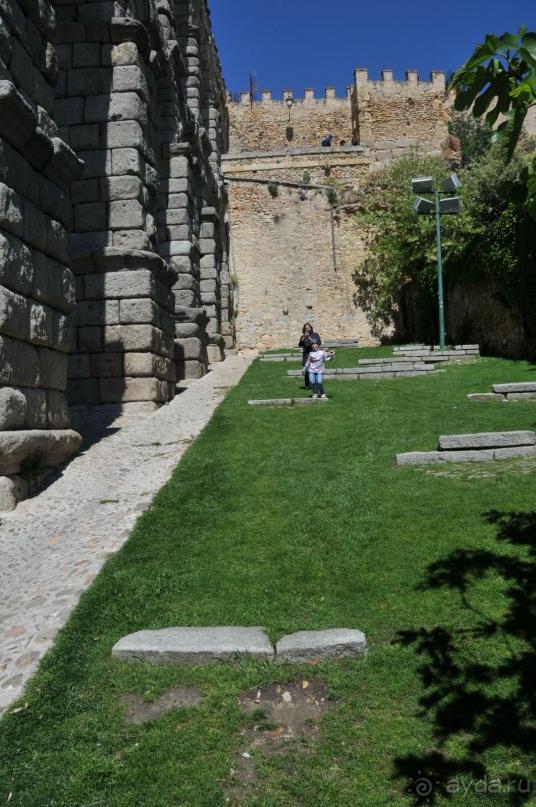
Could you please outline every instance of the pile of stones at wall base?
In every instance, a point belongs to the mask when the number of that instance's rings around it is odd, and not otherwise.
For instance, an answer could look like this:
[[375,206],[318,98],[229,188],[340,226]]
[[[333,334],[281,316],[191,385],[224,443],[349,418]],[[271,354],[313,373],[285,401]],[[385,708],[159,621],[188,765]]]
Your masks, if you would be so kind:
[[219,164],[228,138],[226,95],[205,0],[181,0],[173,4],[158,2],[76,3],[5,0],[0,9],[0,509],[9,509],[52,467],[64,461],[80,447],[81,438],[70,426],[68,403],[80,412],[97,405],[122,407],[138,401],[156,407],[174,398],[177,379],[199,377],[233,345],[233,308],[228,269],[229,241],[226,194]]

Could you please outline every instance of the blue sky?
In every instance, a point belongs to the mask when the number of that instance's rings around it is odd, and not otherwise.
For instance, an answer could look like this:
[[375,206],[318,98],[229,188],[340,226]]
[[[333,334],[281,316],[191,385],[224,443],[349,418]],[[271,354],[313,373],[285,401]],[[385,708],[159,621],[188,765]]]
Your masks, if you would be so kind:
[[354,67],[368,67],[370,78],[378,78],[382,67],[395,70],[395,79],[402,79],[407,68],[416,68],[424,80],[432,69],[453,70],[466,59],[485,34],[516,30],[522,24],[536,30],[536,0],[451,0],[447,2],[428,0],[380,0],[376,2],[351,0],[209,0],[215,33],[227,85],[232,92],[248,89],[249,71],[256,70],[258,87],[272,89],[275,98],[285,88],[292,88],[299,98],[305,86],[311,86],[321,95],[326,85],[336,85],[339,96],[351,81]]

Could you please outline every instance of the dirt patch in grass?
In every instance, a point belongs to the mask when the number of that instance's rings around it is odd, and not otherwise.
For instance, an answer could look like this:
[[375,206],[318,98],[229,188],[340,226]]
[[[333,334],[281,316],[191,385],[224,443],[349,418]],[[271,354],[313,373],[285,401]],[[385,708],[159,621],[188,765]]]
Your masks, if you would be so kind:
[[319,680],[309,681],[304,679],[291,684],[252,689],[241,694],[238,699],[239,710],[247,717],[247,723],[240,731],[242,740],[231,770],[233,784],[228,801],[235,803],[241,803],[249,798],[258,781],[255,759],[264,756],[282,755],[289,753],[305,756],[312,752],[312,743],[319,731],[319,722],[324,714],[335,709],[338,702],[330,699],[326,685]]
[[202,692],[195,688],[172,688],[166,691],[156,702],[148,702],[133,694],[127,694],[123,696],[122,700],[126,707],[125,718],[126,722],[134,724],[141,724],[158,719],[164,715],[180,708],[187,708],[199,705],[203,702]]

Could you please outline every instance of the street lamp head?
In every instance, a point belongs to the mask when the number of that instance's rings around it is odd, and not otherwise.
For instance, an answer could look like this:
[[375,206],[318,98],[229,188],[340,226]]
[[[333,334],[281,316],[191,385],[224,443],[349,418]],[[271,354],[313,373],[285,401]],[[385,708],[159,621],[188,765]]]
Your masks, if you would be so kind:
[[434,204],[433,202],[422,197],[418,196],[414,201],[413,208],[417,213],[422,214],[431,214],[434,210]]
[[292,97],[291,96],[287,96],[286,99],[286,105],[290,112],[291,107],[292,108],[294,101]]
[[458,214],[460,211],[461,205],[459,197],[449,197],[441,199],[439,203],[440,213],[444,215],[447,214]]
[[424,193],[429,193],[433,192],[434,188],[433,181],[433,177],[417,177],[412,179],[412,189],[415,194]]
[[442,182],[442,188],[445,193],[456,193],[461,185],[461,183],[457,175],[453,173]]

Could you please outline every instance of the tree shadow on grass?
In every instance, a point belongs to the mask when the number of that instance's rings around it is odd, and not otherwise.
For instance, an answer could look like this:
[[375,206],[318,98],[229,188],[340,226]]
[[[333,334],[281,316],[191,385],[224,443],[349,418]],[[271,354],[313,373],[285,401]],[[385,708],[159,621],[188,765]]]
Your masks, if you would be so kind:
[[[395,760],[395,778],[404,780],[415,805],[436,804],[440,796],[446,800],[473,793],[491,804],[524,805],[535,795],[536,783],[528,778],[527,769],[536,747],[536,512],[490,512],[485,515],[486,522],[497,526],[497,541],[506,546],[503,551],[457,550],[429,567],[420,590],[447,589],[458,594],[461,603],[476,623],[473,629],[450,631],[440,626],[399,633],[398,642],[414,648],[421,662],[419,672],[423,687],[420,716],[432,721],[434,748],[427,753],[406,755]],[[491,582],[500,592],[491,606],[479,607],[477,589]],[[510,765],[499,763],[506,757],[517,762]],[[487,761],[493,755],[493,770]],[[486,597],[490,601],[489,588]]]

